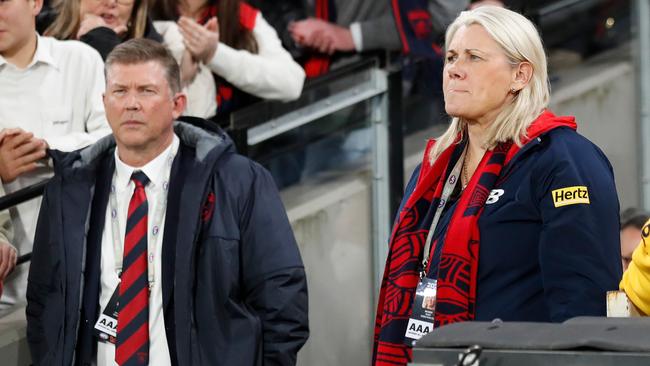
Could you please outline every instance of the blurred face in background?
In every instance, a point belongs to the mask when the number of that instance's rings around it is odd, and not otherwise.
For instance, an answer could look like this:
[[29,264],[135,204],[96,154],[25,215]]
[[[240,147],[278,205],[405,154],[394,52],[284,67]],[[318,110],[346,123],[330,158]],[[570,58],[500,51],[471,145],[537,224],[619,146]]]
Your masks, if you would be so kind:
[[80,19],[83,20],[88,14],[100,17],[106,24],[110,28],[114,30],[119,26],[128,27],[131,15],[135,4],[135,0],[81,0],[80,5]]
[[6,58],[13,56],[29,44],[30,40],[35,37],[35,16],[40,12],[42,5],[42,0],[0,0],[0,55]]
[[641,234],[641,230],[633,225],[629,225],[622,229],[620,233],[621,245],[621,255],[624,272],[628,267],[631,261],[632,255],[634,251],[639,244],[642,238]]

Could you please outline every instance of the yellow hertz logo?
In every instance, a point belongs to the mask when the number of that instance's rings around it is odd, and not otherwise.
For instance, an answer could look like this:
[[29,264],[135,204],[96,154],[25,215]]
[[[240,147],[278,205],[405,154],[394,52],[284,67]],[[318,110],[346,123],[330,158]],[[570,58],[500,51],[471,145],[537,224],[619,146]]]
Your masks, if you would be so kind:
[[555,207],[559,207],[576,204],[590,204],[589,195],[588,190],[586,186],[572,186],[574,187],[569,187],[558,189],[552,191],[552,196]]

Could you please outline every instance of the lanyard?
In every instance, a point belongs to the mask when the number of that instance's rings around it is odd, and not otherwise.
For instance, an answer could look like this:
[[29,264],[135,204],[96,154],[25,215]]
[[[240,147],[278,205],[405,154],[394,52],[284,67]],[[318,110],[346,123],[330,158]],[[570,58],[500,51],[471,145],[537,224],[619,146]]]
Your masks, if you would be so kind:
[[441,195],[439,203],[426,239],[425,245],[422,258],[422,265],[420,273],[420,278],[423,278],[426,274],[427,267],[434,233],[445,206],[449,198],[453,192],[460,179],[460,174],[467,150],[465,149],[457,161],[448,178],[447,179]]
[[[148,221],[147,236],[147,254],[148,278],[149,288],[153,285],[155,277],[155,270],[154,261],[158,240],[155,240],[158,236],[167,204],[167,193],[169,186],[168,180],[171,172],[172,165],[175,155],[171,152],[165,164],[164,176],[166,179],[163,183],[162,187],[163,191],[163,198],[153,214],[153,227]],[[123,261],[123,242],[124,238],[121,234],[117,215],[116,180],[116,172],[114,172],[111,186],[110,197],[112,234],[114,254],[115,268],[120,278],[121,276]],[[148,229],[152,226],[152,230]]]

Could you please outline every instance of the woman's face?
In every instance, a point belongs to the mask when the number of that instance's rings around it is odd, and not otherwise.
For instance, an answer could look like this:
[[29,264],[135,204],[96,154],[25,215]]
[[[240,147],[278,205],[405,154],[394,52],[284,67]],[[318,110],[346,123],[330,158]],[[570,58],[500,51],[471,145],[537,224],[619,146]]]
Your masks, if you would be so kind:
[[83,20],[88,13],[102,18],[108,27],[114,29],[120,26],[127,26],[129,23],[134,4],[134,0],[81,0],[80,7],[80,19]]
[[513,97],[510,91],[514,84],[517,70],[509,62],[501,47],[496,43],[481,25],[470,25],[459,28],[448,46],[443,75],[443,89],[446,111],[449,115],[480,123],[491,123],[503,108],[511,101]]

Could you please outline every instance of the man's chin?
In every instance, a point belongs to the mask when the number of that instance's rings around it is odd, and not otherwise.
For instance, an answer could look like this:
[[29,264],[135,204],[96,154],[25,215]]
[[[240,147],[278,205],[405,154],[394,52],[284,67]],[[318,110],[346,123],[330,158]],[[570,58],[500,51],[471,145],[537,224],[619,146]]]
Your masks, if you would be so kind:
[[138,137],[128,137],[126,138],[116,138],[116,141],[119,148],[133,151],[142,150],[146,143],[146,139]]

